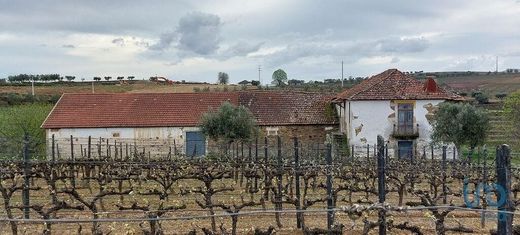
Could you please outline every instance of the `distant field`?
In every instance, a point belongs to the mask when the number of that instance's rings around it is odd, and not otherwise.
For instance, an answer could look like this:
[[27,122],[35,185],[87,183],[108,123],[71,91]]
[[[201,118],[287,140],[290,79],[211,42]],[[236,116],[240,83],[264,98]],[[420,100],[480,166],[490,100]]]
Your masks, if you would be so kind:
[[[94,82],[94,93],[101,93],[164,93],[168,92],[175,93],[179,93],[194,92],[195,89],[200,89],[201,92],[205,89],[209,89],[209,91],[222,91],[226,89],[229,91],[244,89],[240,86],[236,85],[197,84],[176,84],[170,85],[158,84],[151,82],[142,82],[140,81],[133,84],[113,84],[98,82]],[[92,87],[91,83],[61,83],[59,84],[40,84],[35,87],[35,93],[38,95],[60,95],[64,93],[92,93]],[[9,86],[0,86],[0,93],[6,93],[31,94],[31,85]],[[248,89],[257,89],[254,87],[248,87]]]
[[453,77],[440,77],[436,78],[440,83],[444,83],[457,90],[466,92],[470,93],[472,91],[476,90],[480,90],[492,96],[498,93],[510,93],[515,91],[520,90],[520,74],[491,74],[489,75],[473,75]]

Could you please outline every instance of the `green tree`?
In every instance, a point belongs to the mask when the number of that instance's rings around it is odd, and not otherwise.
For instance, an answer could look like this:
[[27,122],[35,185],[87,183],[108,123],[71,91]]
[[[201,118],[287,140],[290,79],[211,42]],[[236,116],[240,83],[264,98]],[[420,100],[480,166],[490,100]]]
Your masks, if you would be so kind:
[[93,77],[93,80],[96,81],[101,81],[101,77]]
[[25,105],[21,105],[5,107],[0,108],[0,141],[0,158],[20,158],[22,155],[24,136],[27,135],[29,139],[29,147],[32,157],[34,158],[38,156],[42,157],[45,156],[45,131],[39,127],[41,125],[52,108],[52,105],[48,104],[27,104]]
[[229,80],[229,75],[227,73],[223,72],[219,72],[218,75],[218,84],[228,84]]
[[75,80],[75,76],[65,76],[66,80],[68,80],[70,82],[74,80]]
[[516,138],[520,138],[520,91],[518,91],[511,94],[505,99],[504,104],[504,110],[507,116],[512,120],[513,124],[512,132]]
[[274,70],[272,77],[273,81],[271,82],[275,85],[281,87],[281,86],[285,86],[287,83],[288,77],[287,79],[287,74],[284,70],[280,69],[279,69],[275,71]]
[[221,105],[219,109],[215,111],[210,111],[204,114],[201,119],[201,124],[200,126],[203,133],[210,138],[216,141],[221,141],[221,143],[226,144],[238,140],[247,140],[252,138],[257,132],[257,127],[255,119],[251,112],[245,106],[235,106],[228,102],[226,102]]
[[462,146],[467,146],[473,148],[484,143],[489,127],[489,118],[486,112],[469,104],[463,103],[456,103],[444,102],[439,105],[439,108],[436,112],[433,121],[433,132],[431,137],[434,142],[453,142],[459,151]]
[[106,76],[103,78],[107,81],[108,81],[113,77],[109,76]]

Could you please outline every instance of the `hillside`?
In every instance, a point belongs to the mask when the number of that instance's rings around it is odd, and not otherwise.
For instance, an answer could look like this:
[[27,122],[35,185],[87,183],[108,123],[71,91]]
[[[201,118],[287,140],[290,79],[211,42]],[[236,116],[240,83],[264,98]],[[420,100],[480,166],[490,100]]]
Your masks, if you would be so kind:
[[488,138],[486,141],[489,147],[492,147],[503,144],[507,144],[511,145],[514,149],[519,150],[518,142],[512,142],[514,139],[511,130],[513,126],[512,121],[505,116],[503,109],[503,102],[495,102],[497,103],[483,104],[478,106],[487,110],[490,118],[491,129],[489,131]]
[[[122,84],[111,82],[94,82],[94,93],[123,93],[127,92],[156,93],[170,92],[174,93],[181,92],[193,92],[197,89],[210,89],[211,91],[228,89],[229,90],[235,90],[242,89],[242,87],[235,85],[220,85],[204,83],[190,84],[176,84],[168,85],[145,81],[139,81],[129,84]],[[61,82],[59,83],[35,84],[35,94],[40,95],[60,95],[63,93],[92,93],[92,82]],[[0,86],[0,93],[31,94],[31,88],[30,84],[25,84],[23,85],[8,85]]]
[[479,90],[487,94],[492,97],[499,93],[504,93],[508,94],[515,91],[520,90],[520,73],[506,73],[502,72],[500,73],[478,72],[434,72],[430,73],[423,73],[413,74],[416,78],[421,79],[432,76],[441,84],[445,84],[451,87],[456,91],[470,93],[473,91]]

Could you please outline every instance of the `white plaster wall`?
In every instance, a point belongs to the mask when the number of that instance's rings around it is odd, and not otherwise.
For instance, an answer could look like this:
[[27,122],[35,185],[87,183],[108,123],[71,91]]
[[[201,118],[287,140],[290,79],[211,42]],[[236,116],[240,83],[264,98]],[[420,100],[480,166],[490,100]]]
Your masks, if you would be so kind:
[[[393,124],[388,119],[389,115],[394,112],[390,107],[390,100],[385,101],[350,101],[350,125],[348,136],[349,136],[350,144],[362,146],[368,144],[372,145],[376,143],[377,139],[377,135],[381,135],[387,140],[392,131]],[[347,115],[346,118],[349,118]]]
[[[91,136],[91,151],[97,153],[97,145],[102,142],[104,152],[107,138],[110,144],[114,145],[114,142],[139,146],[140,148],[145,147],[147,152],[154,154],[163,154],[168,152],[170,145],[173,149],[174,142],[179,153],[184,153],[185,139],[185,133],[191,131],[199,131],[200,127],[166,127],[132,128],[73,128],[51,129],[46,129],[47,143],[47,151],[50,156],[52,149],[52,135],[54,135],[55,142],[63,156],[70,156],[70,136],[73,135],[74,151],[75,157],[81,154],[81,145],[84,149],[88,144],[88,137]],[[119,137],[113,137],[113,133],[119,133]]]
[[[366,145],[375,145],[377,142],[377,135],[382,135],[385,140],[389,142],[389,153],[392,157],[396,153],[397,145],[397,141],[391,137],[393,126],[397,121],[397,106],[396,102],[389,100],[372,100],[368,101],[354,101],[346,102],[339,122],[346,127],[341,127],[341,131],[347,134],[349,138],[350,144],[356,146],[355,151],[361,155],[366,155]],[[416,155],[422,155],[424,146],[427,146],[427,156],[431,156],[430,147],[432,127],[427,119],[427,115],[432,108],[444,100],[416,100],[414,108],[414,123],[419,125],[419,138],[415,139]],[[440,148],[436,148],[434,156],[439,158],[441,155]],[[453,154],[450,146],[448,149],[448,158],[452,158]],[[372,146],[369,151],[373,151]]]

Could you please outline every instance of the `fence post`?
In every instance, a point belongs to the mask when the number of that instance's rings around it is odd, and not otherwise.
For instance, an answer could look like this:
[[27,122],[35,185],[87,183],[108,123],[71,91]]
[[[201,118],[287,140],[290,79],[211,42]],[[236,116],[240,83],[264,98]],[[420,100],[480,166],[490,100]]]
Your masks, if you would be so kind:
[[387,164],[389,161],[388,147],[388,143],[386,143],[385,146],[385,160]]
[[[23,153],[24,167],[24,178],[23,195],[24,217],[25,219],[29,219],[30,211],[29,191],[30,183],[29,181],[30,167],[29,144],[29,140],[27,132],[26,134],[25,132],[24,137]],[[54,134],[53,136],[53,143],[54,141]]]
[[71,144],[70,142],[71,159],[72,163],[70,165],[71,179],[71,183],[74,189],[75,187],[75,163],[74,150],[73,139],[73,135],[71,135],[70,138]]
[[327,174],[326,178],[327,194],[327,224],[328,234],[331,234],[331,230],[334,223],[334,215],[333,208],[334,210],[333,199],[333,191],[332,186],[333,188],[332,175],[333,171],[332,170],[332,156],[331,145],[329,142],[326,146],[326,160],[327,166],[326,164]]
[[433,162],[434,158],[434,147],[432,143],[431,148],[431,159]]
[[[377,146],[378,150],[377,154],[378,160],[377,158],[378,174],[378,190],[379,202],[382,206],[383,205],[385,201],[385,169],[384,144],[384,140],[382,136],[378,135],[377,138]],[[386,213],[384,209],[379,210],[379,234],[381,235],[385,235],[386,233]]]
[[301,229],[302,228],[303,228],[302,224],[303,218],[302,220],[303,215],[301,211],[300,213],[301,207],[301,202],[300,181],[300,172],[299,153],[298,138],[294,136],[294,161],[295,167],[294,171],[295,177],[295,185],[296,201],[297,199],[296,206],[296,210],[298,211],[296,214],[297,224],[297,228]]
[[282,207],[282,183],[283,177],[282,179],[283,169],[283,163],[281,145],[281,140],[280,136],[277,136],[277,183],[276,204],[276,211],[278,211],[276,214],[276,220],[279,227],[283,227],[280,218],[281,212],[283,208]]
[[[510,196],[511,190],[511,158],[509,146],[504,144],[498,147],[497,148],[496,166],[497,184],[504,191],[499,190],[498,195],[497,202],[503,201],[503,203],[499,203],[498,208],[499,211],[508,211],[506,212],[498,212],[497,234],[500,235],[512,234],[513,214],[507,213],[514,211],[514,206]],[[505,199],[501,197],[505,197]]]
[[91,155],[91,137],[89,134],[88,141],[88,145],[87,158],[90,159]]
[[[482,179],[483,187],[486,188],[487,188],[488,183],[487,174],[488,176],[487,161],[487,149],[488,148],[484,147],[483,152],[483,181]],[[483,211],[484,210],[481,214],[481,227],[484,228],[485,228],[485,211],[487,208],[487,204],[486,200],[483,200],[482,207]]]
[[[256,136],[255,141],[255,155],[254,160],[255,166],[255,170],[257,170],[257,167],[256,169],[258,162],[258,136]],[[255,177],[254,180],[254,191],[257,192],[258,190],[258,177]]]
[[266,137],[264,137],[264,182],[265,192],[264,190],[265,195],[265,199],[269,199],[269,188],[267,188],[268,185],[271,186],[271,184],[268,184],[268,169],[270,168],[268,164],[268,138]]
[[446,183],[447,173],[446,175],[447,167],[446,163],[447,153],[447,146],[442,146],[442,184],[443,200],[443,204],[447,204],[447,188]]

